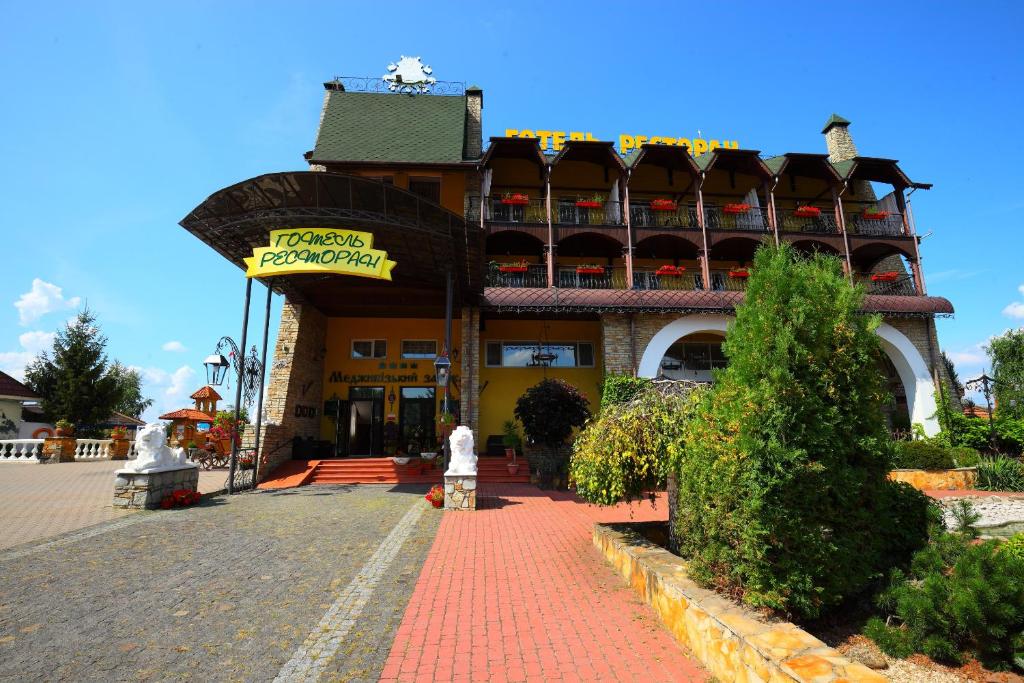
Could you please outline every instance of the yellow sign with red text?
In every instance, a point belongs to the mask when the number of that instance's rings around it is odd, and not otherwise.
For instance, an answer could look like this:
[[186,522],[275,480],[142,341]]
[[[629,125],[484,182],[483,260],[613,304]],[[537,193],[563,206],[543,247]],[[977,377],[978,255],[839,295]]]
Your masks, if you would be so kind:
[[254,248],[252,257],[245,258],[247,278],[307,273],[332,273],[387,280],[391,280],[391,272],[396,263],[387,259],[387,252],[373,249],[373,237],[371,233],[343,229],[321,228],[297,228],[270,231],[270,246]]
[[[704,153],[718,148],[739,149],[738,141],[712,139],[663,136],[651,136],[636,134],[619,134],[618,139],[620,152],[625,153],[633,149],[638,149],[645,143],[683,146],[689,149],[692,156],[699,156]],[[532,139],[539,139],[541,149],[558,151],[562,149],[567,141],[597,141],[591,132],[516,129],[506,128],[504,137],[512,137]]]

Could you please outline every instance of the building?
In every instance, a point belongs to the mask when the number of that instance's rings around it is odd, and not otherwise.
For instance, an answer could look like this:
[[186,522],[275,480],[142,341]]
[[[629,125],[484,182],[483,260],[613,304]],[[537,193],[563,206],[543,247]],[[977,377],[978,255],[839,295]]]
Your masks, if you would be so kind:
[[759,244],[786,240],[800,250],[836,254],[851,278],[867,287],[865,310],[882,314],[880,371],[888,375],[897,403],[891,410],[893,423],[917,422],[935,434],[936,388],[948,386],[938,354],[934,317],[953,313],[949,301],[927,295],[909,194],[930,186],[911,181],[895,160],[859,156],[846,120],[834,114],[823,127],[824,149],[765,158],[757,151],[716,145],[694,158],[684,144],[642,143],[623,154],[610,142],[581,139],[542,140],[524,136],[482,138],[483,90],[444,83],[446,92],[409,94],[374,91],[373,81],[346,79],[327,82],[315,145],[305,156],[310,171],[264,175],[216,192],[183,220],[182,225],[238,266],[269,240],[271,229],[350,228],[373,233],[373,246],[395,261],[392,281],[310,273],[275,277],[268,284],[286,296],[270,377],[264,443],[272,463],[319,446],[336,455],[382,455],[387,415],[397,415],[402,445],[412,439],[432,440],[439,402],[431,364],[445,342],[445,273],[453,277],[452,388],[460,421],[473,427],[481,451],[499,434],[521,392],[545,377],[563,378],[582,389],[596,406],[601,379],[607,372],[709,380],[711,370],[725,363],[720,343],[736,304],[742,300],[749,264]]
[[40,401],[40,396],[22,383],[5,373],[0,372],[0,438],[12,439],[17,438],[34,438],[33,433],[42,425],[35,425],[28,421],[23,414],[25,404],[30,402],[34,403]]
[[202,445],[207,441],[207,434],[216,419],[217,411],[217,403],[223,398],[210,386],[204,386],[189,396],[194,402],[193,408],[184,408],[161,415],[157,419],[170,421],[171,434],[173,442],[184,447],[193,442]]

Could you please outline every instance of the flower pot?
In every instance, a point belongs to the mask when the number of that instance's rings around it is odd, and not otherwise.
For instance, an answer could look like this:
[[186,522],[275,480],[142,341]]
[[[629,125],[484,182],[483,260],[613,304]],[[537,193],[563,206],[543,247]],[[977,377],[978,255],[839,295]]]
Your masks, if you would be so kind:
[[404,466],[408,465],[411,460],[411,457],[397,456],[392,458],[393,462],[397,465]]
[[884,220],[889,217],[889,213],[884,211],[874,212],[870,212],[866,211],[862,213],[862,218],[866,220],[879,221]]
[[528,268],[525,266],[499,266],[498,271],[504,273],[524,273],[528,271]]
[[590,201],[586,200],[584,201],[576,201],[574,206],[581,208],[601,208],[602,205],[601,202],[595,201]]
[[577,268],[576,270],[577,274],[582,274],[603,275],[605,271],[604,272],[604,268]]
[[650,208],[654,211],[677,211],[677,202],[670,200],[656,200],[658,199],[650,201]]
[[131,441],[125,438],[113,438],[110,451],[112,460],[123,460],[127,459],[131,444]]
[[529,197],[526,195],[513,195],[509,197],[505,197],[501,199],[501,203],[505,205],[526,205],[529,201]]
[[893,282],[897,280],[899,276],[897,272],[893,271],[887,271],[889,272],[877,273],[871,275],[871,280],[875,282]]
[[515,448],[510,447],[506,447],[505,450],[505,454],[507,459],[512,459],[516,454]]
[[517,463],[508,463],[507,468],[510,475],[517,475],[519,470],[520,465]]
[[68,429],[57,427],[55,430],[55,436],[60,437],[70,437],[74,435],[74,429]]
[[803,206],[797,208],[794,212],[794,217],[807,218],[819,217],[821,213],[821,208],[810,206]]
[[736,279],[744,279],[749,277],[749,272],[746,270],[739,270],[735,271],[728,271],[728,277]]
[[752,207],[748,204],[727,204],[723,206],[723,212],[727,214],[745,214],[749,212]]
[[685,270],[685,267],[679,266],[680,267],[672,266],[662,266],[656,271],[656,275],[661,276],[682,276]]

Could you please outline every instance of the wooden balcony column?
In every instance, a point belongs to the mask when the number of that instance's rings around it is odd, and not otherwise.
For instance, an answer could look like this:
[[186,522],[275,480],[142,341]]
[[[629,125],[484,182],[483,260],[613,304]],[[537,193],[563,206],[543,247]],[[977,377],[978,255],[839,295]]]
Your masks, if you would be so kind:
[[629,184],[629,178],[631,174],[631,169],[627,169],[625,177],[620,175],[618,182],[620,183],[620,194],[623,198],[623,202],[620,208],[623,211],[626,230],[627,245],[624,251],[626,282],[626,288],[631,290],[633,282],[633,249],[634,243],[631,226]]
[[552,169],[550,164],[545,167],[545,203],[548,232],[548,239],[546,247],[547,280],[549,289],[555,286],[555,274],[554,257],[555,247],[551,205],[551,175]]
[[[921,266],[920,241],[917,235],[911,205],[909,198],[904,196],[902,189],[895,192],[897,205],[903,217],[906,232],[913,240],[914,252],[915,256],[911,264],[913,270],[917,295],[926,296],[927,292]],[[917,189],[911,189],[911,194]]]
[[708,243],[705,217],[704,210],[702,188],[706,177],[705,172],[701,171],[699,179],[695,189],[696,201],[696,210],[698,222],[702,233],[702,249],[699,257],[701,262],[701,268],[703,280],[705,288],[710,288],[711,277],[710,276],[710,263],[709,265],[710,254]]
[[765,207],[767,213],[769,225],[773,232],[776,246],[780,245],[780,240],[778,224],[774,199],[774,189],[780,179],[776,175],[771,184],[766,180],[763,184]]
[[834,184],[830,184],[833,200],[835,217],[840,228],[843,239],[844,252],[843,257],[843,267],[846,274],[852,281],[853,275],[853,271],[850,253],[848,234],[846,229],[844,213],[842,207],[841,196],[847,188],[845,180],[839,191]]

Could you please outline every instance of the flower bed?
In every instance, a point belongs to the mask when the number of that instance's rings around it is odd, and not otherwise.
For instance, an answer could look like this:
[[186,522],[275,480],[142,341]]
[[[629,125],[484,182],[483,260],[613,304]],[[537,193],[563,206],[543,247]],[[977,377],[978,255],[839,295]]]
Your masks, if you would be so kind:
[[161,509],[169,509],[190,506],[201,501],[201,495],[198,491],[185,489],[179,489],[174,491],[163,499],[160,504]]
[[745,214],[749,212],[751,208],[750,204],[740,203],[732,203],[723,205],[723,213],[730,214]]

